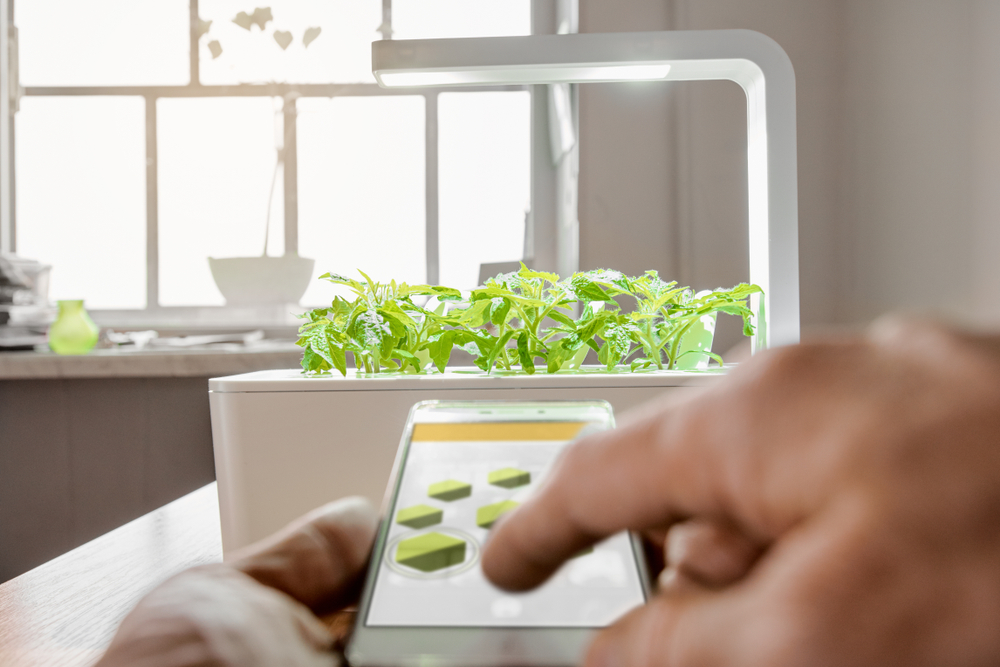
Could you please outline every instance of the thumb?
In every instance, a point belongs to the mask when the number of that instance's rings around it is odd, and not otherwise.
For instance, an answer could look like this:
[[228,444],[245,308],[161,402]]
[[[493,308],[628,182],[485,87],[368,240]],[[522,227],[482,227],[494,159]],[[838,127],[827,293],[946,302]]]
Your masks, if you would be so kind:
[[332,502],[302,517],[274,535],[232,555],[228,560],[231,565],[263,584],[282,591],[319,614],[338,608],[352,601],[372,547],[378,523],[378,513],[365,498],[351,497]]

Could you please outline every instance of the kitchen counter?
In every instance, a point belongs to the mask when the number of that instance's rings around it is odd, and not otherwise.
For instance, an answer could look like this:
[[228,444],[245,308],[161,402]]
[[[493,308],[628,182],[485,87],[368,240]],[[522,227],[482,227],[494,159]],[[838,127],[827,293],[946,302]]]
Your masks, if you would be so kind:
[[86,355],[63,356],[50,352],[25,351],[0,353],[0,380],[113,378],[144,377],[210,377],[231,375],[260,370],[299,367],[302,349],[290,341],[265,340],[250,345],[236,344],[213,345],[194,348],[148,348],[144,349],[124,348],[96,349]]
[[82,356],[61,356],[48,352],[0,352],[0,439],[3,443],[3,462],[0,466],[0,544],[18,544],[18,549],[0,549],[0,583],[215,480],[208,382],[209,378],[270,369],[289,369],[298,367],[302,350],[287,340],[266,339],[248,344],[217,344],[192,348],[163,347],[99,349]]

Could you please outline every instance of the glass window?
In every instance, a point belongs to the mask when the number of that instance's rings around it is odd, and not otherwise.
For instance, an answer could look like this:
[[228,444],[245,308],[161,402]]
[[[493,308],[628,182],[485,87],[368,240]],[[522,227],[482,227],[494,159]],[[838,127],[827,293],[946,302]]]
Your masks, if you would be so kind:
[[67,0],[21,0],[15,3],[15,23],[18,27],[20,79],[24,86],[183,85],[190,80],[189,44],[190,36],[188,0],[90,0],[86,2]]
[[278,82],[284,83],[375,82],[371,70],[371,42],[382,37],[376,30],[381,22],[381,0],[325,0],[321,2],[281,1],[269,3],[269,7],[256,9],[242,0],[200,0],[199,11],[202,20],[212,22],[200,40],[200,75],[202,84],[228,84]]
[[[298,133],[299,237],[301,254],[316,259],[316,276],[329,271],[355,276],[359,268],[374,278],[419,283],[426,281],[425,230],[425,102],[422,96],[380,96],[327,99],[299,99]],[[332,285],[313,280],[303,299],[304,304],[328,303],[335,292]]]
[[523,256],[525,214],[530,206],[530,97],[527,91],[509,92],[445,93],[439,96],[439,190],[440,282],[444,284],[464,289],[477,285],[480,263],[521,260]]
[[[332,271],[419,283],[428,280],[426,187],[437,185],[439,281],[467,289],[476,285],[480,263],[522,259],[525,215],[530,204],[530,105],[527,91],[380,94],[370,72],[371,42],[381,38],[383,0],[276,0],[258,8],[239,0],[16,0],[15,22],[20,32],[20,76],[28,91],[15,118],[18,252],[53,264],[52,298],[84,298],[93,310],[217,306],[225,304],[209,270],[208,257],[251,257],[284,253],[284,175],[277,156],[283,133],[282,94],[298,95],[297,185],[299,253],[316,260],[315,276]],[[530,34],[531,0],[390,0],[396,39]],[[156,104],[156,218],[147,221],[146,180],[146,103]],[[427,96],[437,96],[437,173],[425,173],[427,162]],[[301,303],[322,305],[333,296],[335,287],[314,280]],[[190,42],[194,32],[199,44],[199,87],[190,81]],[[113,86],[131,86],[141,97],[118,96]],[[33,95],[33,87],[52,87],[59,96]],[[155,230],[154,243],[147,243],[147,229]],[[147,305],[147,280],[154,282]]]
[[528,35],[531,31],[531,21],[530,0],[393,0],[392,13],[393,39],[416,39]]
[[[225,301],[215,286],[207,261],[208,257],[258,256],[263,254],[268,197],[277,158],[275,135],[280,136],[280,103],[272,98],[197,98],[193,99],[162,99],[158,100],[159,229],[160,305],[172,306],[222,305]],[[272,209],[271,237],[278,241],[283,237],[281,224],[283,207],[281,177],[279,173]],[[284,249],[273,244],[268,250],[279,255]]]
[[52,264],[50,296],[53,300],[85,298],[89,308],[121,309],[146,307],[145,236],[146,229],[144,99],[132,97],[27,97],[22,99],[16,125],[17,238],[19,255]]

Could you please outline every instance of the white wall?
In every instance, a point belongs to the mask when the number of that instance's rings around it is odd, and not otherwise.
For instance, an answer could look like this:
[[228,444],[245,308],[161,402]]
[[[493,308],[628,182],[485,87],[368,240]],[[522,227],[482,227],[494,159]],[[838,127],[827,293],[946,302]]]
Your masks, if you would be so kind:
[[972,169],[973,195],[972,217],[974,225],[974,263],[976,267],[973,277],[976,319],[978,323],[1000,326],[1000,3],[995,0],[981,0],[973,4],[973,92],[972,96],[974,135]]
[[[677,84],[641,83],[580,85],[580,180],[579,185],[580,267],[585,270],[599,267],[614,268],[632,274],[655,268],[669,276],[677,276],[673,192],[677,156],[673,146],[673,95]],[[671,28],[670,3],[662,1],[636,0],[609,2],[602,0],[580,0],[580,32],[604,32],[664,30]]]
[[847,12],[843,137],[845,156],[841,194],[848,281],[844,286],[841,316],[845,321],[865,321],[889,309],[927,310],[973,322],[996,320],[1000,314],[1000,267],[996,260],[1000,246],[1000,164],[997,157],[1000,146],[1000,18],[997,2],[913,0],[852,1]]
[[[888,310],[926,310],[979,323],[1000,321],[1000,166],[1000,4],[994,0],[619,0],[581,0],[581,32],[664,29],[752,28],[772,36],[789,52],[797,78],[802,319],[805,331],[865,322]],[[652,267],[699,288],[727,285],[746,278],[745,102],[737,86],[724,83],[597,85],[581,88],[581,267],[614,266],[630,272]],[[729,330],[722,344],[739,337]]]

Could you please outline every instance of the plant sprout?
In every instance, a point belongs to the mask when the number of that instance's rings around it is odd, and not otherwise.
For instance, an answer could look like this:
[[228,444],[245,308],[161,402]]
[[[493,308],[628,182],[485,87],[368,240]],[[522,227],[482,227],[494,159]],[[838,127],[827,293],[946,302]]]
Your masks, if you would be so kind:
[[[349,287],[355,297],[351,301],[338,296],[329,306],[304,313],[298,344],[305,349],[301,367],[309,373],[347,372],[347,353],[353,354],[356,368],[366,373],[393,371],[422,374],[432,365],[443,373],[455,346],[471,354],[477,367],[488,373],[497,370],[534,374],[539,360],[548,373],[579,368],[591,349],[608,372],[626,364],[631,372],[653,368],[672,370],[686,354],[703,354],[722,364],[719,356],[703,350],[683,351],[682,340],[704,317],[722,313],[742,317],[744,335],[753,335],[753,315],[747,300],[762,289],[748,283],[697,295],[689,288],[661,280],[654,270],[633,278],[612,270],[583,271],[563,280],[556,274],[532,270],[522,264],[521,270],[498,275],[465,296],[458,290],[449,287],[375,282],[361,271],[362,282],[332,273],[320,277],[332,283]],[[616,298],[632,302],[633,310],[624,311]]]

